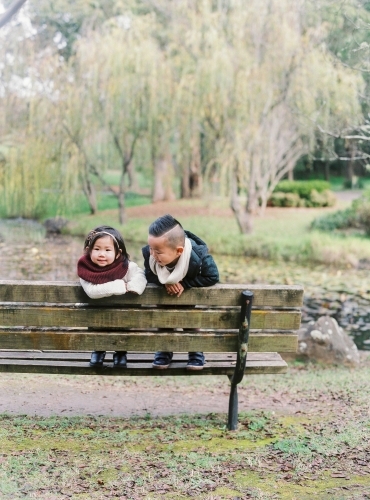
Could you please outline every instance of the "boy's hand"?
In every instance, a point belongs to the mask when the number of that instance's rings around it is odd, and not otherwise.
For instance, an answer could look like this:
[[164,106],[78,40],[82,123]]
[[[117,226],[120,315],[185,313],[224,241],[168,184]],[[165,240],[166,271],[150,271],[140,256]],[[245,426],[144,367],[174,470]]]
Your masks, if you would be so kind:
[[184,287],[180,284],[182,283],[179,283],[175,284],[171,284],[165,285],[167,292],[170,295],[175,295],[178,297],[180,297],[184,290]]

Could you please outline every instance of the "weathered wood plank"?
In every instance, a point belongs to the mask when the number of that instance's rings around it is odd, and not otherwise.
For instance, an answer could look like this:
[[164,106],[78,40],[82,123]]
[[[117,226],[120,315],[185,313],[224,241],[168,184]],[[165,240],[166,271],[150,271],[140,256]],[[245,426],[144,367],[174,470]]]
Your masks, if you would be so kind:
[[[91,351],[43,351],[29,350],[25,351],[13,350],[0,350],[0,359],[6,360],[9,359],[21,359],[25,360],[30,359],[56,361],[76,361],[89,362]],[[231,353],[205,352],[205,357],[207,362],[235,362],[236,358],[236,353]],[[281,361],[281,355],[276,352],[248,352],[249,361]],[[154,352],[139,352],[129,351],[128,356],[130,362],[152,362]],[[173,361],[182,362],[186,362],[188,358],[188,352],[174,352]],[[112,363],[112,359],[113,351],[107,351],[105,362]]]
[[[158,350],[182,352],[193,351],[228,352],[237,352],[237,333],[197,332],[126,332],[122,333],[112,332],[64,331],[29,331],[5,330],[0,332],[0,349],[18,349],[49,350],[70,350],[83,351],[101,350],[154,351]],[[297,350],[297,335],[293,334],[251,334],[248,347],[250,351],[259,352],[271,351],[282,352],[292,352]]]
[[[18,307],[5,307],[0,310],[0,326],[69,327],[88,327],[96,329],[111,328],[205,328],[219,329],[230,328],[235,329],[239,327],[240,315],[238,309],[174,309],[168,310],[157,308],[127,309],[76,307]],[[253,310],[251,318],[251,329],[272,329],[277,330],[281,329],[296,330],[300,325],[301,312],[295,310],[291,311]]]
[[[128,362],[127,368],[118,370],[107,364],[98,369],[90,367],[85,362],[55,361],[52,362],[43,360],[6,360],[0,359],[0,372],[19,373],[67,374],[87,375],[132,376],[149,376],[190,375],[194,376],[205,375],[231,375],[234,370],[234,364],[230,362],[208,362],[202,371],[190,371],[186,370],[186,362],[177,362],[171,363],[170,367],[166,370],[154,370],[149,363],[132,363]],[[286,363],[282,358],[278,359],[273,359],[255,360],[251,359],[247,360],[245,374],[262,373],[282,373],[286,371],[287,367]]]
[[301,307],[303,302],[303,287],[299,285],[263,285],[219,284],[212,287],[202,288],[194,288],[186,291],[181,297],[177,298],[168,295],[163,288],[159,288],[152,285],[148,285],[143,295],[139,296],[132,294],[127,294],[123,296],[117,296],[96,300],[87,297],[79,283],[73,282],[11,281],[4,280],[0,282],[0,302],[81,303],[120,305],[154,304],[169,305],[192,305],[231,306],[240,305],[240,295],[243,290],[250,290],[254,292],[254,305],[266,307]]
[[[0,350],[0,359],[4,360],[11,359],[18,360],[16,359],[25,360],[30,359],[56,361],[72,361],[89,362],[91,351],[43,351],[29,350],[25,351],[13,350]],[[228,362],[235,363],[236,359],[236,352],[204,352],[205,356],[207,362]],[[248,352],[249,361],[276,361],[281,360],[281,355],[276,352]],[[153,358],[154,352],[139,352],[129,351],[128,356],[130,363],[145,362],[152,362]],[[188,352],[174,352],[173,361],[182,362],[187,362],[188,356]],[[105,359],[105,363],[112,363],[113,351],[107,351]]]

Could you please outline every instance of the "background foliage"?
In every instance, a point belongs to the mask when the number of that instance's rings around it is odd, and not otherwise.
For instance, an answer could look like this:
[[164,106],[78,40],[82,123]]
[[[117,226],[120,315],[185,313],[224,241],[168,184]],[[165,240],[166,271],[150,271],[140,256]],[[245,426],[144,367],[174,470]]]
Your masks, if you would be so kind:
[[[303,160],[308,169],[318,156],[324,167],[330,155],[337,155],[334,137],[361,133],[361,139],[343,139],[341,157],[351,168],[359,156],[365,161],[367,94],[368,4],[354,0],[347,0],[337,5],[330,1],[288,0],[245,1],[239,0],[179,0],[175,2],[142,0],[118,1],[59,0],[54,3],[30,0],[16,20],[0,31],[2,64],[0,68],[0,216],[45,217],[51,205],[59,215],[70,209],[78,192],[84,192],[91,214],[99,209],[99,190],[104,191],[117,199],[120,223],[126,222],[126,198],[129,191],[150,193],[154,201],[210,195],[228,195],[241,232],[251,232],[253,214],[263,211],[277,184],[286,175],[291,176],[296,163]],[[109,182],[109,172],[118,172],[116,185]]]

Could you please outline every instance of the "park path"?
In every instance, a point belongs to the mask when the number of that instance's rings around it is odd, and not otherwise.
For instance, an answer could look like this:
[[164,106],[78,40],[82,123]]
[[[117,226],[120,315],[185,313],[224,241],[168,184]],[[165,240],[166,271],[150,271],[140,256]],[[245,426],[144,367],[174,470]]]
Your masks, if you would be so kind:
[[[154,416],[174,415],[185,413],[195,414],[224,413],[228,412],[229,383],[228,378],[219,376],[207,377],[183,377],[179,378],[163,377],[144,378],[138,377],[119,378],[115,377],[99,377],[15,374],[3,374],[0,378],[0,413],[36,415],[41,416],[62,415],[67,416],[90,415],[99,415],[129,417],[134,415],[143,416],[150,414]],[[239,388],[239,411],[246,411],[257,408],[290,414],[295,413],[298,408],[297,402],[285,395],[266,396],[258,387],[248,384],[247,376]]]

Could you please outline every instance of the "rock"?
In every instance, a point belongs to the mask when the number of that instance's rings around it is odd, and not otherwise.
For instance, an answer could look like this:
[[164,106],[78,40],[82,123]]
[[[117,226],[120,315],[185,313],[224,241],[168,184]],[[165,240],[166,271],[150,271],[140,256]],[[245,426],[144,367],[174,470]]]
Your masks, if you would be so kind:
[[67,225],[68,221],[68,220],[61,217],[53,217],[55,218],[50,218],[45,220],[44,222],[44,226],[46,229],[46,233],[49,234],[61,234],[62,229]]
[[308,328],[301,329],[298,334],[298,352],[299,356],[314,361],[330,365],[336,365],[341,364],[349,366],[358,366],[360,362],[360,356],[356,345],[346,332],[340,327],[335,319],[329,316],[322,316],[315,322],[309,325]]

